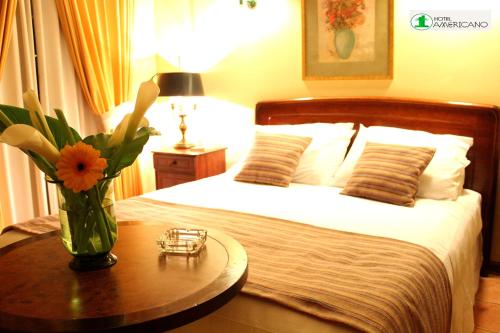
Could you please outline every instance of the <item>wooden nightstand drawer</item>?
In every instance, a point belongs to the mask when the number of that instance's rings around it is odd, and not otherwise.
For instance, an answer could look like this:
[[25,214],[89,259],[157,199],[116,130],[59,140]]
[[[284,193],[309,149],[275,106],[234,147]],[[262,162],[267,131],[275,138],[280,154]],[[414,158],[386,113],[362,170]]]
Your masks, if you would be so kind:
[[160,152],[153,152],[153,156],[156,178],[156,188],[158,189],[188,182],[219,174],[225,171],[225,148],[209,148],[201,150],[181,150],[170,148]]
[[193,158],[189,157],[172,155],[159,155],[154,159],[155,165],[155,169],[175,173],[181,173],[190,174],[194,173],[194,162]]
[[165,176],[167,175],[157,173],[156,179],[157,183],[156,182],[157,189],[168,187],[196,180],[194,176]]

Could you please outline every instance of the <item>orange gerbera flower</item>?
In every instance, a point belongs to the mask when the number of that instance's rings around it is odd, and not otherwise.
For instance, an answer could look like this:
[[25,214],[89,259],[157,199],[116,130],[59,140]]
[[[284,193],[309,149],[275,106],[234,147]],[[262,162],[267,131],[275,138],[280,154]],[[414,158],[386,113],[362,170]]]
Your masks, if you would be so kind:
[[79,142],[72,146],[66,145],[60,152],[61,155],[56,164],[57,171],[56,172],[57,177],[64,182],[64,186],[76,193],[90,189],[104,176],[103,171],[107,166],[107,162],[106,159],[100,157],[100,151],[87,144]]

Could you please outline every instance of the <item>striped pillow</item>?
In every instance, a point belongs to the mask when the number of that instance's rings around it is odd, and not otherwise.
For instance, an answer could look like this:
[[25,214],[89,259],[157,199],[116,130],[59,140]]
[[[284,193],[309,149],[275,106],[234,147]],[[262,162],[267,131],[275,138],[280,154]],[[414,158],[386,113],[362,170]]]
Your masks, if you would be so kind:
[[351,176],[341,194],[355,196],[403,206],[413,207],[415,203],[415,197],[418,190],[419,177],[430,162],[435,152],[435,148],[416,147],[371,143],[367,143],[361,156],[357,163]]
[[295,171],[298,165],[300,158],[312,139],[308,137],[295,136],[289,135],[257,132],[253,146],[245,162],[241,171],[236,175],[235,180],[239,181],[264,184],[287,187],[292,180]]

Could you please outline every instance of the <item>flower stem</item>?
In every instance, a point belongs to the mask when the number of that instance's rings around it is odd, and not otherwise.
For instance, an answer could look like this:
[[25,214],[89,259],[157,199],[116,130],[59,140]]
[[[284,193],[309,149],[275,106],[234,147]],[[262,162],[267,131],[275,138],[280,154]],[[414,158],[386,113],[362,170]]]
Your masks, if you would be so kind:
[[95,227],[96,221],[92,214],[85,212],[86,214],[83,216],[79,216],[77,220],[79,224],[77,239],[77,253],[92,254],[96,253],[95,247],[92,242],[92,234]]
[[102,204],[99,198],[99,191],[95,185],[89,192],[89,198],[90,202],[93,207],[94,211],[98,214],[95,215],[97,226],[103,249],[111,249],[111,245],[110,238],[108,235],[108,231],[106,227],[107,222],[106,221],[106,216],[103,209]]
[[0,112],[0,123],[2,123],[6,128],[12,125],[13,125],[13,123],[1,110]]
[[[100,192],[95,186],[97,197],[99,204],[100,202],[99,208],[100,206],[100,215],[101,215],[105,230],[104,234],[101,233],[101,238],[106,237],[110,245],[113,244],[113,239],[112,232],[110,226],[108,222],[110,218],[109,214],[107,214],[106,210],[104,207],[105,201],[104,203],[105,198],[101,198],[100,194],[103,193],[105,194],[106,192]],[[106,190],[107,191],[107,187]]]
[[64,193],[68,191],[61,185],[57,185],[60,192],[61,193],[57,194],[63,197],[63,199],[59,198],[59,200],[64,200],[64,205],[63,203],[62,207],[60,202],[60,213],[61,215],[61,210],[66,212],[66,216],[68,223],[67,223],[70,235],[71,247],[71,251],[76,253],[77,249],[77,241],[75,233],[75,228],[78,224],[78,218],[74,221],[74,215],[70,213],[68,203],[66,198],[68,194]]

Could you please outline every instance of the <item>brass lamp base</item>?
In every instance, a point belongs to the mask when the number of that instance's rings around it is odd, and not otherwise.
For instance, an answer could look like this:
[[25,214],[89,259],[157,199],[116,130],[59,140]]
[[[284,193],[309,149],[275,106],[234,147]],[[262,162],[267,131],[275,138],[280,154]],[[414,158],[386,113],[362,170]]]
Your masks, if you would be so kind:
[[194,147],[194,144],[183,142],[181,141],[174,145],[174,148],[179,149],[188,149]]
[[194,146],[194,144],[188,143],[185,136],[185,133],[187,129],[187,126],[184,119],[187,116],[184,114],[180,114],[181,122],[179,128],[181,132],[182,136],[182,138],[178,143],[174,145],[174,148],[179,149],[188,149]]

